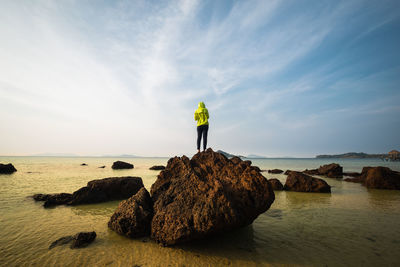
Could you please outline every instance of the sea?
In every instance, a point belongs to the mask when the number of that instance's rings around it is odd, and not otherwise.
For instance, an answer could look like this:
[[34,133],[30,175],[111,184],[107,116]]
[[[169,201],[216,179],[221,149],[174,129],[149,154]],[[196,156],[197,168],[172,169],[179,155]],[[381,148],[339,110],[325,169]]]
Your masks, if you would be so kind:
[[[275,191],[275,200],[270,209],[261,215],[249,226],[205,239],[173,247],[163,247],[148,238],[129,239],[114,232],[106,226],[120,200],[97,204],[73,206],[60,206],[44,209],[41,202],[36,202],[30,197],[37,193],[47,193],[72,192],[86,185],[88,181],[109,177],[132,176],[142,177],[145,187],[149,190],[160,172],[149,170],[152,165],[166,165],[169,158],[120,158],[88,157],[0,157],[0,163],[12,163],[18,171],[10,175],[0,175],[0,266],[400,266],[400,191],[368,189],[359,184],[346,182],[341,179],[323,178],[332,188],[331,194]],[[264,170],[275,168],[297,170],[317,168],[321,165],[334,162],[340,164],[346,172],[360,171],[365,166],[385,166],[400,172],[400,162],[385,162],[379,159],[253,159],[252,164]],[[50,244],[61,237],[75,234],[82,231],[96,231],[97,239],[85,249],[71,249],[66,245],[49,249]],[[111,170],[111,164],[118,159],[134,164],[134,170]],[[284,184],[287,175],[262,173],[267,178],[277,178]]]

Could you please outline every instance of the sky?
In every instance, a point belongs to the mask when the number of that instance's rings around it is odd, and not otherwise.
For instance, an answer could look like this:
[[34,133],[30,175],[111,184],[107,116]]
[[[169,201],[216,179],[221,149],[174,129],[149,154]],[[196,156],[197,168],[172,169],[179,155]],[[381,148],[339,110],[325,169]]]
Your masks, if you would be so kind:
[[199,101],[204,101],[210,113],[208,147],[242,155],[254,154],[270,157],[313,157],[318,154],[332,154],[350,152],[383,153],[400,147],[400,1],[366,1],[351,0],[339,1],[284,0],[280,1],[150,1],[97,1],[71,0],[49,1],[0,0],[0,155],[31,155],[43,153],[67,153],[92,156],[126,154],[153,156],[191,155],[196,152],[196,126],[194,112]]

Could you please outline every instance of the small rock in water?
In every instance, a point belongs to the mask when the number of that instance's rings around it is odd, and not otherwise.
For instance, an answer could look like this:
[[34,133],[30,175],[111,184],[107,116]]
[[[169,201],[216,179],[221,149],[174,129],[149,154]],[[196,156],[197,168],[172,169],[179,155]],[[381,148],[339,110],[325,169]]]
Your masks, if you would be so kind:
[[107,166],[102,165],[104,166],[97,167],[100,168],[105,168]]
[[278,191],[279,191],[283,190],[283,186],[281,182],[277,179],[275,178],[271,178],[273,179],[269,179],[268,181],[271,185],[273,190]]
[[83,187],[71,194],[67,193],[49,194],[37,194],[33,196],[34,200],[39,201],[45,201],[44,207],[48,207],[52,206],[65,204],[70,205],[75,205],[97,203],[114,200],[122,199],[126,199],[137,193],[143,186],[142,178],[138,177],[131,177],[113,177],[89,181],[87,186]]
[[81,166],[89,166],[85,163],[82,163]]
[[268,170],[268,173],[277,174],[283,173],[283,170],[277,169],[271,169],[273,170]]
[[325,193],[329,193],[331,192],[331,188],[324,180],[317,178],[312,177],[303,173],[294,171],[291,171],[288,176],[286,182],[284,186],[284,190],[290,191],[303,192],[312,192]]
[[0,162],[0,174],[11,174],[17,171],[16,169],[11,163],[7,164],[1,164]]
[[96,239],[96,232],[92,231],[94,232],[81,232],[75,235],[73,239],[70,247],[73,249],[74,248],[82,248],[87,246]]
[[165,166],[161,165],[156,165],[149,168],[151,170],[164,170],[165,168]]
[[113,169],[133,169],[134,167],[135,166],[131,164],[126,162],[121,161],[117,161],[113,163],[112,168]]
[[318,169],[313,169],[309,170],[307,169],[304,171],[302,171],[306,174],[311,175],[320,175],[325,176],[331,178],[342,178],[343,176],[343,169],[340,165],[335,163],[333,163],[329,164],[320,166]]
[[66,236],[59,239],[53,242],[49,247],[50,250],[56,246],[64,245],[69,243],[72,242],[70,246],[71,249],[76,248],[80,248],[88,246],[89,244],[95,240],[96,236],[96,232],[92,231],[94,232],[80,232],[73,236]]

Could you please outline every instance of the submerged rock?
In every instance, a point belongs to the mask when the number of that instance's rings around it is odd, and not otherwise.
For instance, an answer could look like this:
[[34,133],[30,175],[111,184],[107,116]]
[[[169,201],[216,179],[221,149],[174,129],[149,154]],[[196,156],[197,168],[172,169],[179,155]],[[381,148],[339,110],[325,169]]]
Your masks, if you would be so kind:
[[79,166],[89,166],[85,163],[83,163]]
[[321,166],[317,169],[312,169],[310,170],[306,169],[306,170],[302,172],[309,175],[320,175],[325,176],[331,178],[342,178],[343,176],[343,169],[340,165],[335,163],[330,163],[332,164],[329,164]]
[[107,166],[102,165],[104,166],[97,167],[100,168],[105,168]]
[[1,164],[0,162],[0,174],[11,174],[17,171],[16,169],[11,163],[7,164]]
[[151,236],[155,241],[165,245],[171,245],[202,238],[214,234],[224,232],[251,224],[259,215],[267,210],[274,201],[274,194],[271,185],[249,161],[243,161],[237,157],[229,158],[208,148],[205,152],[197,153],[191,160],[185,156],[171,158],[168,162],[166,169],[162,171],[151,188],[151,193],[154,205],[154,214],[151,225]]
[[283,190],[283,186],[281,182],[277,179],[275,178],[271,178],[273,179],[269,179],[268,181],[271,185],[274,191],[279,191]]
[[324,180],[317,178],[312,177],[303,173],[295,171],[291,171],[288,176],[286,182],[284,186],[284,190],[290,191],[303,192],[312,192],[325,193],[329,193],[331,192],[331,188]]
[[151,170],[164,170],[165,168],[165,166],[161,165],[156,165],[149,168]]
[[131,164],[126,162],[121,161],[117,161],[113,163],[112,168],[113,169],[133,169],[134,167],[135,166]]
[[75,248],[82,248],[87,246],[95,240],[96,236],[96,232],[92,231],[94,232],[81,232],[75,235],[72,241],[70,248],[74,249]]
[[87,186],[83,187],[71,194],[67,193],[51,194],[37,194],[33,196],[34,200],[39,201],[45,201],[44,207],[48,207],[56,205],[63,205],[61,204],[74,205],[96,203],[114,200],[125,199],[130,197],[138,192],[143,187],[143,183],[141,177],[131,177],[114,177],[95,180],[88,182]]
[[80,232],[73,236],[66,236],[59,239],[53,242],[49,247],[50,250],[56,246],[64,245],[70,243],[71,243],[70,248],[72,249],[76,248],[80,248],[88,246],[89,244],[95,240],[96,236],[96,232],[92,231],[94,232]]
[[349,182],[361,183],[368,188],[375,189],[383,189],[396,190],[400,190],[400,173],[392,170],[390,168],[378,166],[379,167],[364,167],[361,173],[358,177],[343,179]]
[[268,173],[277,174],[283,173],[283,170],[277,169],[271,169],[273,170],[268,170]]
[[61,205],[69,203],[72,199],[72,194],[66,193],[60,193],[56,194],[37,194],[33,196],[34,200],[37,201],[45,201],[43,205],[46,208],[58,205]]
[[153,204],[149,192],[143,187],[136,194],[128,199],[121,202],[108,223],[108,227],[120,234],[125,235],[131,238],[134,238],[146,236],[150,234],[151,226],[151,220],[153,216]]

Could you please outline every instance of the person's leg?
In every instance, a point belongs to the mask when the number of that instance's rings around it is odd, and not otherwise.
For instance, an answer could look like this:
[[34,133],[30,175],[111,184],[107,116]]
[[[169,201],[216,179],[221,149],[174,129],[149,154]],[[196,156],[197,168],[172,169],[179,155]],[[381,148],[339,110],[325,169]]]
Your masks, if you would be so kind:
[[204,125],[203,134],[203,151],[205,151],[207,146],[207,142],[208,130],[209,125],[208,127],[208,125]]
[[200,151],[200,145],[202,134],[202,128],[201,126],[197,126],[197,149],[199,153]]

